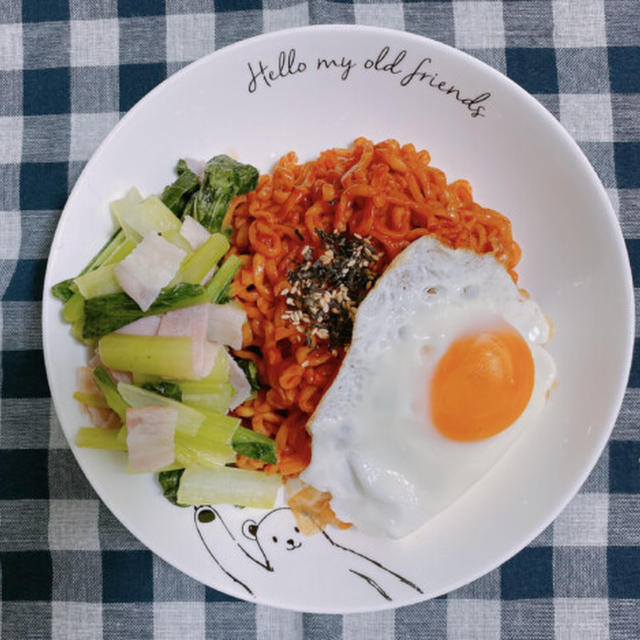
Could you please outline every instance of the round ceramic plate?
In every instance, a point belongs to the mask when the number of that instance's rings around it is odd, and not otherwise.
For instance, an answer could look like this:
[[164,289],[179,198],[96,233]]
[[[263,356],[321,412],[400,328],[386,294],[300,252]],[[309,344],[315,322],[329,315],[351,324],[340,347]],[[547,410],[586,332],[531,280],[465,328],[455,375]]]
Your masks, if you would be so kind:
[[[346,26],[323,26],[278,32],[238,43],[193,63],[153,90],[121,120],[94,155],[77,182],[61,218],[49,258],[43,306],[44,351],[50,388],[60,421],[80,466],[103,501],[132,533],[166,561],[205,584],[239,598],[292,609],[327,613],[367,611],[409,604],[448,592],[495,568],[532,540],[560,511],[582,484],[604,447],[621,404],[630,365],[633,331],[632,284],[621,232],[604,189],[583,154],[557,121],[525,91],[481,62],[448,46],[403,32]],[[86,362],[86,349],[72,339],[60,316],[60,303],[48,293],[51,284],[78,273],[113,231],[108,204],[134,185],[144,194],[158,193],[171,179],[177,158],[205,159],[226,152],[267,172],[281,155],[293,149],[303,161],[326,148],[349,145],[359,135],[378,141],[391,137],[429,150],[434,165],[445,171],[449,180],[468,178],[477,201],[509,216],[523,252],[519,281],[555,322],[555,335],[548,347],[558,366],[558,384],[537,427],[524,434],[493,469],[465,495],[415,533],[401,540],[372,539],[353,529],[300,539],[288,508],[265,512],[222,505],[215,519],[198,517],[196,510],[173,507],[164,499],[153,475],[127,476],[123,454],[75,448],[74,435],[84,421],[73,398],[76,367]]]

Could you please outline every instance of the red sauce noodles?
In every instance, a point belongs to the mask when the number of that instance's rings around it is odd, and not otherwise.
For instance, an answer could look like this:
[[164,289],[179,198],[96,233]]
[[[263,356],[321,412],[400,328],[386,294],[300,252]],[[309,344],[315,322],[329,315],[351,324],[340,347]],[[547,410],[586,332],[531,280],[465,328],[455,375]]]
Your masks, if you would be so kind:
[[359,137],[349,149],[336,148],[322,152],[316,160],[300,164],[292,151],[280,159],[271,175],[261,175],[256,191],[234,199],[224,220],[232,226],[232,251],[245,259],[232,284],[232,294],[245,308],[248,318],[244,333],[244,346],[236,355],[255,361],[264,389],[234,412],[247,426],[276,440],[279,458],[278,465],[270,465],[238,456],[238,466],[292,477],[302,472],[311,460],[311,442],[305,426],[327,387],[331,384],[344,356],[344,349],[329,349],[328,342],[312,335],[310,340],[284,316],[287,306],[283,291],[290,287],[287,276],[301,261],[305,246],[322,253],[322,242],[315,230],[347,232],[369,238],[382,257],[375,265],[380,272],[411,242],[422,235],[432,235],[451,248],[468,248],[480,253],[493,253],[516,281],[515,269],[520,257],[520,248],[513,240],[510,221],[504,216],[473,201],[471,186],[465,179],[448,184],[444,172],[430,165],[430,154],[390,139],[377,144]]

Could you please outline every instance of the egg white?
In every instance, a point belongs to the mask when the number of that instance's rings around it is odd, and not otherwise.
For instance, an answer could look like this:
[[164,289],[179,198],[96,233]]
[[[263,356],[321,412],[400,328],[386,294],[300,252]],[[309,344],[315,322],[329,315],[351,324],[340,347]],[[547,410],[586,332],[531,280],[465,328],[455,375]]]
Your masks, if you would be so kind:
[[[550,325],[536,302],[524,297],[501,264],[492,255],[480,255],[468,250],[451,250],[433,238],[421,237],[404,250],[388,268],[358,309],[350,348],[332,386],[326,392],[307,426],[312,435],[312,461],[301,477],[303,481],[332,494],[331,505],[337,516],[371,535],[398,537],[406,535],[451,504],[489,470],[524,431],[535,426],[555,377],[555,363],[542,346],[549,339]],[[534,387],[526,409],[508,429],[488,439],[475,442],[456,442],[443,437],[431,423],[428,388],[436,365],[453,340],[470,330],[489,327],[508,321],[523,337],[531,350],[535,368]]]

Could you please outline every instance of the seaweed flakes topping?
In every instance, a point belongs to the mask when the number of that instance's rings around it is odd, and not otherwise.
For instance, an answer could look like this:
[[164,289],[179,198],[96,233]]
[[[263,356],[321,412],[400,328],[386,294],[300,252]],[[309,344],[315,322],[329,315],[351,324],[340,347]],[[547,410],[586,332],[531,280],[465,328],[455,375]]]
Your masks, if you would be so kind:
[[287,274],[291,287],[280,294],[286,296],[287,309],[282,318],[292,322],[300,331],[305,333],[308,344],[312,342],[311,335],[321,340],[328,340],[330,349],[346,346],[350,341],[357,308],[378,277],[375,266],[381,255],[376,252],[369,239],[355,234],[351,235],[335,232],[331,234],[321,230],[316,230],[322,242],[322,253],[316,256],[310,246],[303,247],[301,261],[296,268]]

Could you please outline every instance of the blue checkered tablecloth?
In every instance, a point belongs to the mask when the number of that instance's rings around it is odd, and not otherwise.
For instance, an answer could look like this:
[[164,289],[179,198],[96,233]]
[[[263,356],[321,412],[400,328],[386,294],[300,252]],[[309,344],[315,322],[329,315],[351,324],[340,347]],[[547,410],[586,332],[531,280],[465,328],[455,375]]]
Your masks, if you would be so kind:
[[195,582],[153,555],[124,529],[97,497],[76,465],[52,409],[44,369],[40,323],[42,285],[49,246],[65,199],[91,153],[122,115],[153,86],[194,59],[243,38],[287,27],[323,23],[352,23],[384,26],[414,32],[463,49],[507,74],[539,99],[576,139],[598,172],[619,215],[637,284],[640,275],[640,4],[637,0],[412,1],[294,0],[0,0],[0,576],[0,636],[7,640],[33,638],[75,639],[212,638],[262,639],[483,638],[640,639],[640,361],[635,361],[622,410],[611,440],[585,485],[556,521],[528,547],[507,563],[474,583],[438,599],[382,613],[335,616],[292,613],[238,601]]

